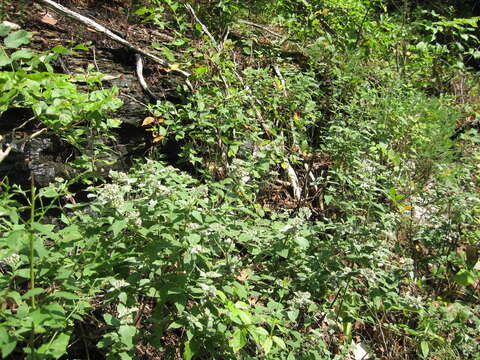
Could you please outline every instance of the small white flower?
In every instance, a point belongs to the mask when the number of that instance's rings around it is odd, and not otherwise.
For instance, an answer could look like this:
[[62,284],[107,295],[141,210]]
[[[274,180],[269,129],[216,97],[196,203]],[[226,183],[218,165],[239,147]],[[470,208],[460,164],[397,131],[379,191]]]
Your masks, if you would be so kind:
[[158,203],[158,201],[151,199],[148,204],[150,207],[155,207]]

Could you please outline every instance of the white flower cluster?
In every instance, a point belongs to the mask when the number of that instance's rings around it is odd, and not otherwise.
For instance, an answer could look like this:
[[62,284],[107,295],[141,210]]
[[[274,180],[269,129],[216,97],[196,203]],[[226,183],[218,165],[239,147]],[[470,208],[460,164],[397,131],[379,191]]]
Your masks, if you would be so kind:
[[203,283],[199,283],[199,287],[204,291],[205,295],[206,295],[210,297],[216,297],[217,293],[217,291],[216,287],[212,285],[208,285]]
[[18,263],[20,262],[20,256],[17,254],[13,254],[9,256],[4,258],[3,261],[10,266],[13,267]]
[[96,190],[96,194],[89,197],[96,197],[98,202],[102,205],[106,205],[114,209],[128,220],[132,224],[138,226],[142,225],[141,215],[139,211],[132,208],[131,204],[124,199],[132,192],[132,184],[135,183],[136,179],[129,178],[126,174],[119,172],[111,171],[112,178],[121,184],[116,183],[106,184],[102,187]]
[[203,253],[205,251],[203,247],[201,245],[197,244],[193,245],[192,245],[189,250],[190,254],[195,255]]
[[236,158],[232,160],[230,167],[230,169],[231,173],[236,175],[236,176],[243,184],[247,184],[251,179],[251,175],[249,171],[248,170],[247,163],[240,159]]
[[292,299],[292,303],[295,307],[300,308],[304,308],[313,303],[311,299],[311,294],[308,292],[296,291],[298,292],[294,292],[294,298]]

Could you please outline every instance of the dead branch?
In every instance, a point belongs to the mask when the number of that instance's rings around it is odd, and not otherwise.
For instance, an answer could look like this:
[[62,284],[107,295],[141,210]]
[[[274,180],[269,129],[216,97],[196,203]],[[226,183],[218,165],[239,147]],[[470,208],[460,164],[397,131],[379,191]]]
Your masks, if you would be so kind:
[[144,78],[143,73],[143,62],[142,57],[138,54],[135,55],[136,61],[136,71],[137,77],[141,86],[145,93],[149,95],[154,101],[158,100],[158,98],[149,88]]
[[291,187],[292,185],[294,197],[296,201],[300,201],[301,197],[302,190],[301,189],[298,178],[294,170],[289,161],[286,161],[286,165],[287,175],[289,179],[290,183]]
[[170,63],[142,49],[135,46],[128,41],[117,35],[110,30],[89,18],[67,8],[51,0],[36,0],[37,2],[47,6],[55,11],[76,21],[81,23],[86,26],[92,28],[133,51],[146,57],[165,67],[172,68],[172,70],[186,77],[190,77],[190,73],[183,70],[172,67]]
[[278,66],[279,65],[274,65],[274,70],[281,82],[282,87],[284,96],[286,97],[287,96],[287,92],[286,83],[282,75]]
[[220,48],[217,43],[217,42],[206,26],[206,25],[203,24],[197,16],[193,8],[189,4],[185,4],[185,6],[187,9],[198,23],[201,27],[204,32],[209,38],[217,51],[220,52]]

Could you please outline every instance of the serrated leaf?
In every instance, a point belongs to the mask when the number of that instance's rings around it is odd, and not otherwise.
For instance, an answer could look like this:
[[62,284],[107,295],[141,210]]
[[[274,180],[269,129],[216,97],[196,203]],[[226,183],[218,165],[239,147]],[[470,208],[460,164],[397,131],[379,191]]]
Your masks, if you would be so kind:
[[104,314],[103,317],[104,319],[106,324],[112,326],[116,327],[120,325],[120,321],[115,317],[112,315],[108,313],[106,314]]
[[197,220],[198,223],[202,224],[203,222],[202,216],[200,212],[196,211],[192,211],[191,214],[194,219]]
[[333,199],[333,196],[329,195],[324,195],[324,201],[326,205],[329,205]]
[[248,330],[251,336],[257,344],[260,344],[264,342],[265,340],[269,335],[268,331],[262,327],[250,326],[249,325]]
[[168,327],[168,329],[175,329],[182,328],[183,326],[183,324],[176,322],[172,322]]
[[54,228],[54,225],[48,224],[43,224],[36,222],[32,222],[31,225],[32,229],[33,229],[43,234],[48,236],[51,235]]
[[117,128],[122,124],[122,120],[114,118],[111,118],[107,119],[107,126],[110,128]]
[[33,34],[24,30],[20,30],[9,34],[4,40],[4,43],[7,48],[17,48],[22,45],[25,45],[29,43],[31,39]]
[[121,352],[119,355],[121,360],[132,360],[132,357],[126,352]]
[[261,327],[255,327],[253,331],[256,334],[260,337],[267,337],[269,334],[267,330],[265,328]]

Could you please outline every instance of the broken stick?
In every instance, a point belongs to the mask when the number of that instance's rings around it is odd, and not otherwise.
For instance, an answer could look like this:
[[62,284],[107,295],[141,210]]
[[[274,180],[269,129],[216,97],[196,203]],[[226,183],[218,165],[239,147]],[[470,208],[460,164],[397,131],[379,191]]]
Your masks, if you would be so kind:
[[172,70],[188,78],[191,74],[183,70],[172,67],[170,63],[142,49],[135,46],[128,41],[117,35],[110,30],[101,25],[89,18],[67,8],[51,0],[36,0],[37,2],[45,5],[59,13],[81,23],[102,33],[111,39],[119,43],[133,51],[146,57],[156,62],[165,67],[172,68]]

